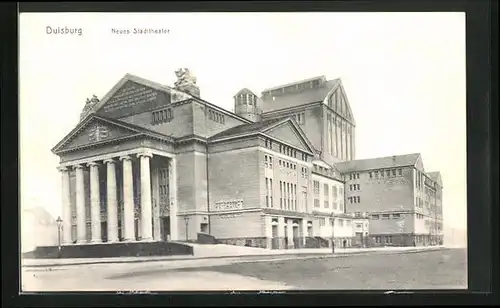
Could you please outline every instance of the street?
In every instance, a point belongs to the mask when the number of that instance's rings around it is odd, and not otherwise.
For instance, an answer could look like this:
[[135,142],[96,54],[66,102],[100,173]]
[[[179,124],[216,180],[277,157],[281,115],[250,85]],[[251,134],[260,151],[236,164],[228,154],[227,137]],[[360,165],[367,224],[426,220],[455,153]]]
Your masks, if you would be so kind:
[[210,290],[276,290],[299,289],[382,289],[386,290],[405,289],[420,289],[467,288],[466,249],[444,249],[435,251],[403,252],[386,254],[380,253],[329,257],[314,257],[286,256],[262,257],[254,256],[244,259],[233,258],[148,262],[141,263],[97,264],[47,267],[24,267],[22,273],[23,291],[147,291]]

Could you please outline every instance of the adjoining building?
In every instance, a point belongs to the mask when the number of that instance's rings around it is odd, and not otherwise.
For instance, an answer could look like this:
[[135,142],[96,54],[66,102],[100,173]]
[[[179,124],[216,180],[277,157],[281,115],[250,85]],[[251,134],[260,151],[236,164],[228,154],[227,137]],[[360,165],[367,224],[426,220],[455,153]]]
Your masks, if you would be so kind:
[[346,189],[346,206],[350,212],[363,212],[369,214],[369,246],[375,246],[391,245],[398,246],[443,245],[442,184],[440,172],[425,172],[420,153],[359,160],[339,163],[335,166],[344,174]]
[[87,100],[79,124],[51,150],[60,157],[59,169],[62,175],[63,241],[65,245],[102,242],[111,243],[121,241],[178,241],[195,240],[200,232],[210,234],[223,243],[280,249],[330,245],[333,237],[337,247],[348,247],[357,242],[356,223],[368,224],[368,219],[355,214],[346,203],[349,183],[345,183],[345,163],[355,159],[355,121],[340,79],[328,80],[322,76],[264,90],[259,97],[248,89],[239,90],[234,97],[235,114],[202,99],[194,77],[186,69],[175,72],[179,79],[173,88],[127,74],[100,101],[96,96]]

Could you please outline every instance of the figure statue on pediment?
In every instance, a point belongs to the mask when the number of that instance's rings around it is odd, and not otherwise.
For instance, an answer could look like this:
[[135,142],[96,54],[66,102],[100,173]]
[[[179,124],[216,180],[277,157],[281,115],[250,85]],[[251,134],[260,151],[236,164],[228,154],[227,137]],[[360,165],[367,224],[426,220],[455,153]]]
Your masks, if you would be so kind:
[[187,85],[195,85],[197,81],[196,77],[192,75],[188,68],[181,68],[177,70],[176,69],[175,73],[178,79],[175,83],[174,86],[179,87]]
[[199,97],[200,92],[198,86],[196,85],[197,79],[187,68],[181,68],[177,70],[176,69],[175,73],[177,77],[177,80],[174,84],[176,89],[177,89],[186,93]]
[[83,120],[89,113],[96,104],[99,103],[99,100],[96,95],[92,95],[92,97],[91,98],[87,98],[86,101],[85,105],[82,111],[80,116],[80,120]]

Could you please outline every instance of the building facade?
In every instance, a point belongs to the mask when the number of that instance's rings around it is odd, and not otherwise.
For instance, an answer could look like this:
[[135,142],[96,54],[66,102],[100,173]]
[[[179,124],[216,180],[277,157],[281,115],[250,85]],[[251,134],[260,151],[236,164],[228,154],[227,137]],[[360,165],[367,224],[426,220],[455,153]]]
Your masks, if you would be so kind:
[[439,172],[425,173],[420,154],[403,155],[345,162],[336,165],[343,173],[346,185],[346,205],[350,212],[359,212],[368,213],[370,219],[369,224],[369,246],[401,246],[442,245],[443,240],[442,197],[442,184]]
[[[379,237],[388,232],[382,231],[373,217],[391,207],[386,198],[378,211],[368,202],[365,207],[351,207],[353,198],[362,204],[352,185],[359,184],[348,176],[356,172],[368,180],[365,170],[348,167],[355,158],[355,120],[340,79],[328,80],[321,76],[265,90],[258,96],[248,89],[242,89],[234,95],[235,113],[228,111],[202,99],[194,77],[186,69],[175,72],[179,79],[173,88],[127,74],[100,100],[96,96],[87,100],[78,125],[51,150],[60,158],[59,170],[62,178],[63,240],[64,245],[92,243],[111,243],[121,241],[194,241],[199,233],[210,234],[223,243],[280,249],[327,246],[333,241],[338,248],[365,245],[368,218],[354,212],[370,212],[369,231]],[[435,209],[440,204],[441,192],[432,183],[438,183],[439,174],[429,174],[429,184],[422,177],[422,186],[410,185],[409,191]],[[416,221],[412,220],[404,234],[428,235],[425,223],[415,234]],[[439,212],[435,210],[432,224],[437,231]],[[404,176],[413,183],[413,171],[405,170]],[[356,227],[359,223],[363,226],[359,231]],[[372,184],[373,195],[377,188]]]

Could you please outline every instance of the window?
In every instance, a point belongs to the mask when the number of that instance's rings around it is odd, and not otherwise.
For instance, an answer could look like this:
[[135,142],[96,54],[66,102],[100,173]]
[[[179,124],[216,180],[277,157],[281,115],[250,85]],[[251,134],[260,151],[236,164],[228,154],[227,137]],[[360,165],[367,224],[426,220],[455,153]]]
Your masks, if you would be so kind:
[[335,201],[337,198],[337,188],[336,186],[332,186],[332,196]]
[[378,179],[379,177],[379,172],[377,171],[373,172],[375,173],[375,178]]
[[171,108],[167,108],[169,109],[165,109],[152,112],[152,124],[155,125],[171,121],[173,117],[173,112]]
[[280,181],[280,207],[282,210],[283,206],[283,183],[284,182]]
[[396,169],[392,169],[392,175],[395,176],[396,176]]
[[270,203],[269,196],[269,180],[266,176],[265,180],[266,186],[266,207],[269,207]]
[[358,172],[356,175],[357,179],[360,179],[360,174]]
[[320,206],[319,201],[320,203],[319,199],[316,199],[315,197],[314,202],[314,207],[315,207],[319,208]]
[[372,172],[369,172],[369,177],[371,180],[373,176]]
[[315,194],[319,194],[319,188],[320,190],[319,185],[319,181],[314,181],[313,184],[314,192]]
[[390,218],[390,214],[382,214],[382,219],[389,219]]
[[269,192],[270,198],[270,204],[272,208],[273,206],[273,182],[271,178],[270,181],[270,194]]
[[398,213],[396,214],[392,214],[392,218],[395,219],[397,219],[401,217],[402,216]]
[[325,218],[320,218],[319,221],[319,225],[321,226],[325,226]]
[[273,167],[273,159],[270,155],[269,160],[269,168],[272,169]]
[[350,191],[354,190],[353,189],[353,185],[351,183],[349,186]]
[[357,202],[360,203],[360,196],[357,196]]
[[398,169],[398,175],[401,176],[402,176],[402,169],[400,169],[402,168]]
[[387,177],[390,177],[390,170],[386,170]]
[[378,220],[379,219],[379,215],[371,215],[371,218],[374,220]]

